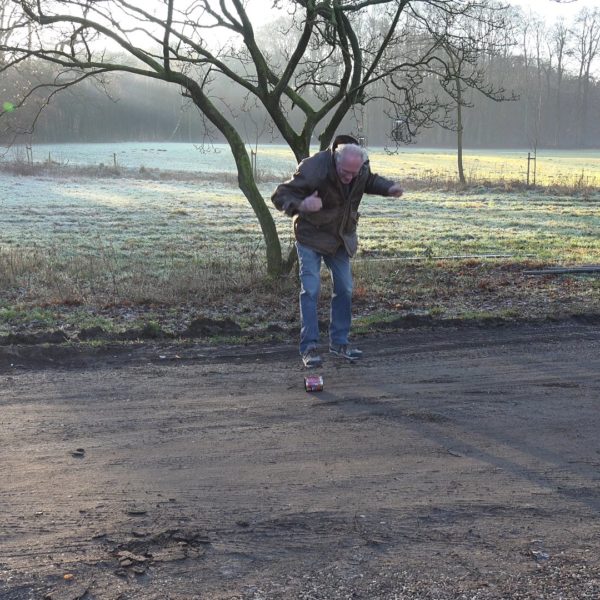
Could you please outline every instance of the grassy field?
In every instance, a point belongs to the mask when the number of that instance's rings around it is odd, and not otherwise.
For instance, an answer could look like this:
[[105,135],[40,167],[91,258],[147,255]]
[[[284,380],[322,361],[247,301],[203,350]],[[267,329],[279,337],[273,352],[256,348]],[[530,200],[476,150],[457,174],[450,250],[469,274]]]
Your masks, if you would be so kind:
[[[530,183],[534,183],[534,166],[535,168],[535,183],[542,186],[579,187],[600,187],[600,153],[596,151],[544,151],[538,152],[537,166],[530,162]],[[372,160],[382,172],[433,183],[441,178],[457,179],[456,153],[451,151],[409,149],[400,151],[397,155],[378,152],[372,155]],[[469,183],[490,182],[496,184],[517,182],[523,184],[527,182],[527,151],[508,150],[504,151],[493,150],[466,150],[463,158],[465,175]]]
[[[116,163],[119,168],[182,171],[207,174],[222,173],[234,173],[234,162],[228,147],[222,144],[201,147],[187,143],[100,143],[96,144],[41,144],[33,147],[33,159],[41,163],[50,160],[57,165],[68,167],[99,166],[111,167]],[[380,147],[369,148],[371,162],[375,170],[383,174],[435,185],[442,181],[455,181],[457,177],[456,152],[451,150],[420,148],[408,146],[400,148],[397,153],[390,153]],[[546,186],[600,187],[600,151],[574,151],[538,150],[535,183]],[[471,184],[483,182],[526,184],[528,150],[466,150],[464,154],[465,174]],[[282,179],[294,170],[295,161],[292,152],[284,145],[263,145],[258,147],[258,168],[260,173]],[[26,158],[25,149],[17,147],[0,153],[0,164]],[[533,182],[534,163],[531,164],[530,182]]]
[[[123,179],[87,179],[73,180],[3,176],[0,180],[1,207],[0,224],[0,242],[3,252],[17,251],[22,254],[32,251],[66,260],[99,257],[119,261],[143,261],[157,274],[176,264],[201,263],[221,257],[246,255],[262,262],[262,238],[251,208],[240,192],[234,186],[197,182],[163,182]],[[549,262],[593,262],[600,258],[600,231],[599,197],[560,196],[539,191],[509,193],[491,190],[445,191],[409,190],[401,200],[365,196],[360,219],[361,248],[362,254],[405,257],[444,256],[463,254],[514,254],[516,258],[532,257]],[[290,220],[272,209],[283,240],[290,242]],[[264,196],[269,196],[275,184],[262,185]]]
[[[29,177],[0,174],[0,327],[6,330],[32,319],[46,325],[54,319],[58,324],[65,306],[77,307],[79,322],[97,322],[100,307],[136,305],[171,307],[184,304],[197,313],[201,306],[212,314],[263,312],[272,315],[274,305],[294,312],[295,279],[273,284],[265,280],[263,242],[252,211],[230,176],[190,179],[145,177],[67,177],[56,172]],[[598,309],[598,280],[592,277],[548,280],[536,283],[521,277],[525,265],[582,264],[600,263],[600,193],[593,187],[561,193],[552,187],[506,191],[498,179],[490,186],[476,185],[463,190],[440,187],[438,177],[429,189],[409,184],[405,197],[399,200],[365,196],[360,224],[361,250],[356,262],[357,303],[363,319],[387,311],[418,311],[450,316],[465,314],[519,314],[519,306],[536,306],[535,314]],[[445,168],[440,154],[412,152],[407,169]],[[380,172],[396,176],[403,173],[396,156],[374,155],[372,161]],[[284,244],[291,244],[290,220],[273,211]],[[600,159],[589,154],[570,173],[576,178],[578,168],[600,169]],[[457,255],[491,255],[511,255],[503,260],[474,259],[456,260]],[[263,195],[268,198],[277,182],[262,182]],[[570,157],[555,158],[566,170]],[[479,156],[480,169],[487,163]],[[537,301],[527,303],[538,292]]]

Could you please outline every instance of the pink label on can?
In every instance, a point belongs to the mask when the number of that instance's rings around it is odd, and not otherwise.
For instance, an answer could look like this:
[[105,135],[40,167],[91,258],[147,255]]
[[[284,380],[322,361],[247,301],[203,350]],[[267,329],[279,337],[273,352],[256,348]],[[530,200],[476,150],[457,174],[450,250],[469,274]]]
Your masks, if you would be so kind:
[[305,390],[308,392],[323,391],[323,376],[309,376],[305,378]]

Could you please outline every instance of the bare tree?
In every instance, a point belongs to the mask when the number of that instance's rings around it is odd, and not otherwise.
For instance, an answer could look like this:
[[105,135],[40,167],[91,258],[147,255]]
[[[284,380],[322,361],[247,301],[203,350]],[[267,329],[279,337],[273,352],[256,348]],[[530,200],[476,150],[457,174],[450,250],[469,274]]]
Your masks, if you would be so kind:
[[586,130],[588,126],[588,117],[591,76],[592,67],[597,58],[600,47],[600,11],[596,9],[592,10],[582,9],[577,18],[574,29],[575,43],[574,55],[578,62],[578,87],[577,91],[579,120],[578,129],[577,144],[581,146],[586,144]]
[[548,44],[550,54],[556,57],[556,90],[554,102],[555,125],[554,134],[554,145],[558,146],[562,138],[562,122],[561,105],[562,87],[566,66],[565,62],[568,55],[569,34],[569,30],[563,21],[559,21],[551,28]]
[[[468,16],[458,13],[449,13],[437,6],[429,7],[423,19],[416,18],[417,28],[423,32],[423,38],[432,40],[427,45],[435,49],[435,60],[431,61],[427,69],[428,73],[434,76],[444,92],[451,100],[442,119],[432,117],[440,126],[456,131],[457,165],[460,183],[466,183],[463,163],[464,125],[463,110],[473,106],[472,92],[476,91],[488,98],[497,102],[516,99],[515,94],[507,94],[504,88],[495,84],[489,77],[486,57],[492,57],[506,52],[506,46],[511,44],[511,38],[505,34],[510,28],[505,7],[493,3],[481,4]],[[452,121],[448,117],[451,110],[455,116]]]
[[530,145],[536,154],[540,140],[542,125],[542,119],[545,101],[548,96],[549,89],[544,89],[544,74],[550,73],[551,67],[550,56],[545,56],[545,51],[548,47],[543,43],[547,36],[547,30],[544,22],[540,19],[536,19],[531,22],[531,31],[534,45],[535,85],[533,86],[535,91],[534,102],[534,115],[533,126]]
[[[410,54],[399,62],[391,51],[402,40],[402,17],[409,8],[417,16],[431,6],[449,15],[458,14],[466,18],[477,10],[483,0],[273,0],[272,13],[286,15],[287,45],[282,53],[271,53],[260,44],[245,0],[158,0],[154,3],[138,0],[13,0],[14,12],[2,26],[0,50],[6,58],[2,70],[32,59],[55,65],[58,71],[53,79],[25,88],[18,106],[43,89],[49,102],[54,95],[87,79],[119,71],[161,80],[180,87],[182,94],[192,100],[207,122],[225,137],[236,162],[239,186],[254,210],[265,239],[268,272],[275,276],[291,264],[284,257],[273,218],[256,185],[247,148],[226,104],[213,94],[214,85],[224,79],[241,94],[255,97],[299,161],[308,155],[311,141],[317,132],[321,148],[327,147],[350,109],[367,103],[392,82],[397,93],[391,101],[416,126],[427,123],[435,108],[416,101],[413,86],[433,59],[432,48],[422,47],[422,54]],[[366,19],[377,16],[378,29],[362,27]]]
[[[7,40],[11,34],[10,26],[17,8],[8,0],[0,0],[0,49]],[[4,64],[4,53],[0,51],[0,65]]]

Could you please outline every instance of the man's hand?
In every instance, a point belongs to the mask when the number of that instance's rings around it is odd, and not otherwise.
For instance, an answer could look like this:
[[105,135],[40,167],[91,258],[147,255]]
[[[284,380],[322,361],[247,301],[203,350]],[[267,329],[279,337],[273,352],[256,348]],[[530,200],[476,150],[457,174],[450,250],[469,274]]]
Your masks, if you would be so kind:
[[401,184],[395,183],[388,190],[388,196],[397,197],[401,197],[403,194],[403,190],[400,185]]
[[313,212],[318,212],[322,207],[322,201],[319,196],[317,189],[312,194],[304,199],[299,206],[299,210],[302,212],[312,213]]

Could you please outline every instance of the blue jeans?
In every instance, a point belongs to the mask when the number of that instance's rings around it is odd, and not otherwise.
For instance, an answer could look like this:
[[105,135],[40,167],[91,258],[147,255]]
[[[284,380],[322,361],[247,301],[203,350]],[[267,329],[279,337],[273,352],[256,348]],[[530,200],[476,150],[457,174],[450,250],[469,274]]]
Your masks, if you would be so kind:
[[299,299],[300,303],[301,330],[300,335],[300,354],[317,347],[319,340],[319,333],[317,307],[320,291],[320,280],[321,261],[323,260],[331,275],[333,286],[330,311],[330,317],[329,340],[332,345],[347,345],[351,322],[352,290],[353,286],[350,259],[343,245],[334,256],[322,254],[306,246],[296,242],[299,264],[299,271],[301,287]]

